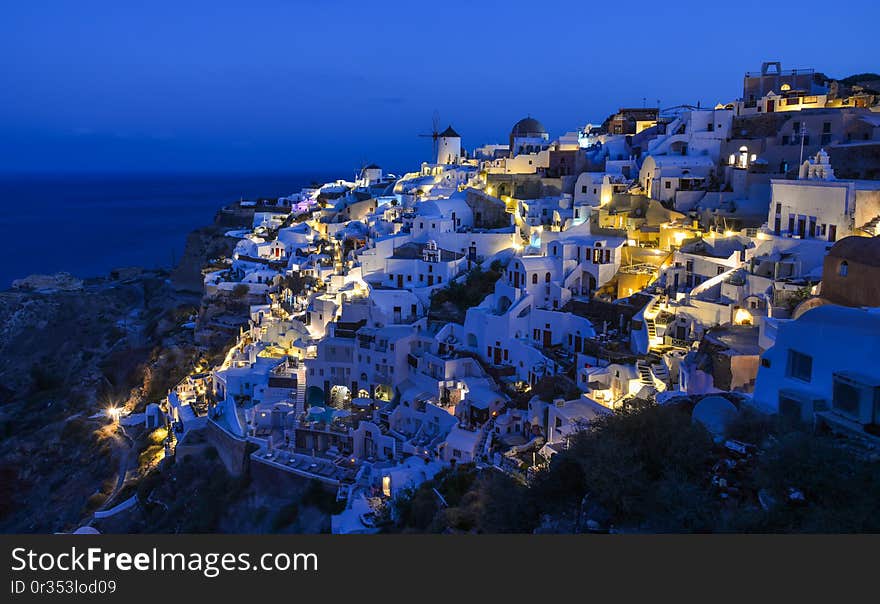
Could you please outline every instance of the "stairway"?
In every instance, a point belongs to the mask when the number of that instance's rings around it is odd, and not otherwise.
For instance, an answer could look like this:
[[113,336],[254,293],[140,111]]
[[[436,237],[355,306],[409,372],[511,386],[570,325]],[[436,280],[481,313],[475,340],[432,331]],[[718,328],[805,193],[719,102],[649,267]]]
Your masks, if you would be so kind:
[[306,388],[305,379],[298,379],[297,384],[295,406],[297,412],[304,412],[306,408],[306,402],[305,398]]
[[880,234],[880,214],[870,221],[863,226],[859,229],[868,233],[873,236],[879,234]]
[[655,322],[653,318],[646,318],[645,320],[647,327],[648,334],[649,338],[655,338],[657,334],[656,333],[656,326]]
[[654,382],[650,366],[646,361],[640,360],[636,362],[636,367],[639,374],[640,382],[646,385],[650,386],[654,386]]
[[657,334],[655,318],[659,313],[658,307],[660,303],[660,296],[655,296],[644,312],[644,316],[645,324],[647,328],[649,350],[652,346],[650,341],[657,337]]
[[481,435],[476,448],[476,456],[479,457],[487,456],[485,450],[490,446],[489,439],[494,422],[494,419],[491,419],[485,423],[481,429]]
[[671,377],[667,367],[661,358],[658,362],[651,365],[651,369],[653,376],[664,384],[667,389],[671,384]]
[[670,376],[668,369],[662,361],[659,363],[651,365],[651,369],[655,377],[660,380],[664,382],[668,383]]

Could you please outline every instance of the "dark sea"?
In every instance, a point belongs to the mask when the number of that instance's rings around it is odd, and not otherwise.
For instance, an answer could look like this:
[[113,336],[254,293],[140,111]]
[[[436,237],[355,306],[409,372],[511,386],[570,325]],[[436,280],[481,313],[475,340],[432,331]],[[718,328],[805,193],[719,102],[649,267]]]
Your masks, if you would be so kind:
[[79,277],[105,276],[111,269],[124,266],[169,267],[181,257],[187,234],[193,229],[210,224],[218,208],[243,198],[278,197],[295,193],[314,182],[324,183],[344,175],[317,172],[282,174],[216,174],[0,175],[0,291],[9,288],[12,280],[36,273],[68,272]]

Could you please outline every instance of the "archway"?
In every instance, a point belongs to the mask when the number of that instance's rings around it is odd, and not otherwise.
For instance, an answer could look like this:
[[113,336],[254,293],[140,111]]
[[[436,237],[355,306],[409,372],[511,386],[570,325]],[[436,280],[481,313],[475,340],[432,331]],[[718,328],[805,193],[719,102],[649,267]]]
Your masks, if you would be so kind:
[[325,404],[325,396],[322,388],[314,386],[308,386],[306,393],[306,406],[321,406]]
[[393,388],[386,384],[378,384],[375,389],[375,398],[379,400],[387,401],[391,401],[393,397],[394,393]]
[[500,296],[498,303],[497,310],[499,314],[506,312],[512,304],[512,302],[509,297],[505,296]]
[[331,387],[330,394],[330,405],[336,408],[341,408],[351,401],[351,392],[348,387],[341,385],[335,385]]

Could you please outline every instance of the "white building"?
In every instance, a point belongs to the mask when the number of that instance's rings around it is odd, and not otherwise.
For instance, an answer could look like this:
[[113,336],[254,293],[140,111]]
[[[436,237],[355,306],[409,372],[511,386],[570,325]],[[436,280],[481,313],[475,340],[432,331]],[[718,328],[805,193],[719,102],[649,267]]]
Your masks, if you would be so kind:
[[771,180],[771,200],[767,223],[769,229],[776,235],[804,239],[816,239],[832,242],[850,235],[876,235],[880,213],[880,181],[836,180],[827,153],[821,149],[815,157],[805,161],[801,167],[799,180]]
[[869,310],[826,305],[809,310],[796,320],[779,323],[774,345],[762,355],[754,393],[754,402],[764,409],[810,422],[817,413],[830,424],[848,426],[858,432],[864,425],[880,425],[880,371],[876,361],[880,331],[880,314],[874,309]]

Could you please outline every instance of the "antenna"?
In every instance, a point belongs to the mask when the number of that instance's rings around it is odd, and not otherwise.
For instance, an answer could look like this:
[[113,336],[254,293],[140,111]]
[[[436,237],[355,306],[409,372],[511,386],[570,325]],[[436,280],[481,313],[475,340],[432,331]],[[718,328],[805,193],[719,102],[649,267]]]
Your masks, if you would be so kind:
[[435,109],[433,113],[432,122],[432,132],[429,134],[420,134],[417,136],[421,137],[432,138],[432,143],[433,157],[436,160],[438,154],[439,140],[439,129],[440,119],[439,112]]

